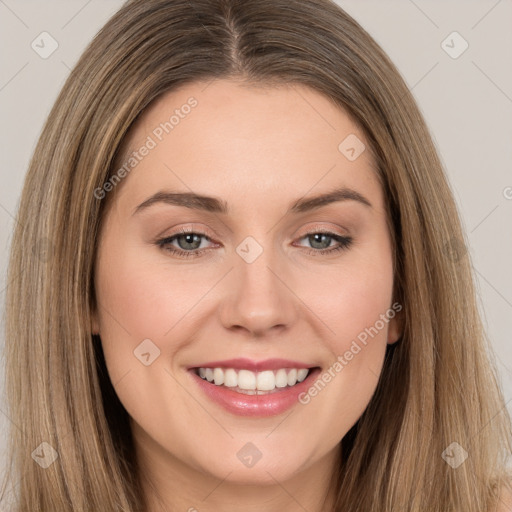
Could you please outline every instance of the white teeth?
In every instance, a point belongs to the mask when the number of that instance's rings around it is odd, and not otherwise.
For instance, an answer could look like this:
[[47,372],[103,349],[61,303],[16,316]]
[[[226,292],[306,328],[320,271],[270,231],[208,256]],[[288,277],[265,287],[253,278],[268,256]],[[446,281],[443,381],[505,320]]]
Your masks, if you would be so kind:
[[256,375],[252,372],[248,370],[240,370],[238,374],[238,385],[241,389],[250,390],[256,390]]
[[308,373],[308,369],[299,369],[297,373],[297,380],[298,382],[302,382],[306,377]]
[[213,372],[213,376],[215,385],[222,385],[224,382],[224,372],[219,368],[215,368]]
[[238,379],[236,371],[233,369],[228,369],[224,371],[224,385],[227,387],[236,387],[238,384]]
[[288,384],[288,380],[287,373],[285,369],[279,369],[276,373],[275,380],[275,384],[277,388],[282,388],[287,386]]
[[259,392],[269,392],[273,391],[277,388],[284,388],[288,386],[293,386],[297,383],[302,382],[307,376],[310,370],[305,368],[297,369],[280,369],[276,371],[268,370],[260,372],[253,372],[245,369],[237,370],[230,368],[226,369],[225,368],[198,368],[198,375],[202,378],[216,385],[237,388],[236,391],[248,394],[255,394]]
[[276,387],[275,384],[275,376],[273,371],[264,371],[257,374],[257,390],[268,391],[272,390]]
[[291,386],[295,385],[297,381],[297,370],[295,369],[293,369],[288,372],[287,382],[288,380],[288,385]]

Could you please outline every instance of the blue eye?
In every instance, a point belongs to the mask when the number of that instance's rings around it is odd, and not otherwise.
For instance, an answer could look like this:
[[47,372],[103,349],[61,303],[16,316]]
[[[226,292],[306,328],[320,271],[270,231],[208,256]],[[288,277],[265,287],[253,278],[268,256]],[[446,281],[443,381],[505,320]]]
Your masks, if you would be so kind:
[[317,244],[322,245],[322,240],[327,239],[329,247],[331,240],[335,241],[339,244],[332,247],[324,248],[326,249],[314,250],[308,249],[306,252],[311,255],[318,256],[329,254],[348,249],[351,245],[353,241],[352,237],[347,237],[324,231],[310,232],[302,238],[308,238],[311,244]]
[[[200,256],[212,248],[201,248],[202,238],[211,242],[211,240],[205,233],[198,232],[187,229],[181,229],[178,233],[161,239],[154,242],[161,248],[180,258],[191,258]],[[316,231],[305,234],[300,240],[307,238],[312,245],[322,245],[327,241],[327,248],[306,248],[306,253],[316,256],[320,256],[348,249],[352,245],[353,241],[352,237],[341,236],[331,232],[323,231]],[[330,247],[332,241],[338,242],[336,246]],[[172,245],[178,243],[178,247]]]
[[[161,239],[156,242],[157,245],[170,253],[179,257],[187,258],[200,256],[205,250],[204,248],[199,250],[201,243],[201,238],[210,239],[206,234],[185,229],[181,229],[178,233],[171,236]],[[178,248],[172,245],[174,241],[178,242]]]

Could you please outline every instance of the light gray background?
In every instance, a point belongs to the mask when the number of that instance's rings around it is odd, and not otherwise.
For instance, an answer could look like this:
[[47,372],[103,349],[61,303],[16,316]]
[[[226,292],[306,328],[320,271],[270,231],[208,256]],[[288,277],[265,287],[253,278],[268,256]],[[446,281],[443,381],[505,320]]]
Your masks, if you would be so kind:
[[[512,84],[512,0],[450,0],[446,1],[408,0],[338,0],[339,5],[360,22],[386,51],[399,68],[424,113],[441,155],[466,227],[485,322],[497,355],[498,368],[509,409],[512,413],[512,271]],[[2,121],[0,131],[0,306],[3,310],[6,282],[5,273],[15,214],[27,166],[44,121],[61,87],[80,54],[96,32],[123,3],[119,0],[0,0],[1,53],[0,70],[0,107]],[[44,30],[58,42],[58,48],[48,59],[42,59],[30,45]],[[455,30],[469,43],[468,49],[455,60],[444,51],[441,43]],[[5,449],[5,433],[9,424],[4,402],[0,401],[0,449]],[[459,41],[448,38],[447,44],[461,49]],[[0,340],[3,348],[3,331]]]

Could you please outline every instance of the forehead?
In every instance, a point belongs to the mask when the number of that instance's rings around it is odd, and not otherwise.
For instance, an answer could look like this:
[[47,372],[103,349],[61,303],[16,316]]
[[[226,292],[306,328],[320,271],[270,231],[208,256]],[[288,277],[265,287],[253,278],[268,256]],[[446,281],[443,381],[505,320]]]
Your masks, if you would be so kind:
[[117,191],[132,202],[163,188],[223,196],[236,193],[240,200],[262,198],[273,192],[284,198],[295,198],[342,185],[365,190],[379,203],[379,186],[373,157],[362,130],[346,112],[319,92],[299,84],[256,86],[230,80],[218,80],[211,82],[195,82],[166,93],[153,102],[133,126],[124,142],[122,156],[115,167],[128,169]]

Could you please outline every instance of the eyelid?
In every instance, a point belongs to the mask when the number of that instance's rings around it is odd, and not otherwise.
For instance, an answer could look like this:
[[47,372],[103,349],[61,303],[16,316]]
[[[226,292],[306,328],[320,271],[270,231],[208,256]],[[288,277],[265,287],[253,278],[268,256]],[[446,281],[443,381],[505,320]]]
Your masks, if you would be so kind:
[[[206,226],[195,223],[188,223],[185,225],[179,225],[170,229],[166,229],[163,233],[155,237],[157,241],[163,238],[169,238],[188,233],[195,233],[203,235],[212,242],[214,242],[216,237]],[[303,238],[313,233],[331,233],[339,236],[350,237],[351,235],[350,231],[344,227],[340,233],[340,225],[335,228],[327,226],[325,224],[316,222],[305,228],[303,226],[292,235],[292,239]],[[166,234],[169,230],[170,234]],[[300,233],[304,230],[302,234]]]
[[200,234],[208,238],[213,241],[215,237],[209,229],[203,225],[198,225],[195,223],[187,223],[186,225],[182,225],[174,226],[165,230],[154,238],[157,240],[164,238],[169,238],[177,236],[183,234],[191,233],[195,233]]
[[298,230],[294,236],[294,237],[299,236],[303,229],[304,229],[304,235],[301,236],[306,236],[314,232],[320,232],[331,233],[336,234],[340,236],[350,237],[352,233],[348,229],[338,225],[334,225],[331,223],[318,223],[319,222],[309,225],[305,228],[301,228],[299,232]]

